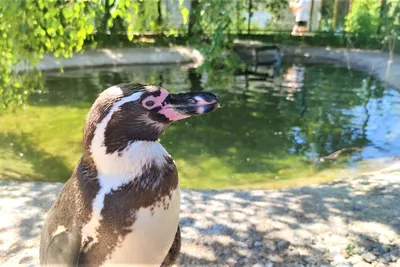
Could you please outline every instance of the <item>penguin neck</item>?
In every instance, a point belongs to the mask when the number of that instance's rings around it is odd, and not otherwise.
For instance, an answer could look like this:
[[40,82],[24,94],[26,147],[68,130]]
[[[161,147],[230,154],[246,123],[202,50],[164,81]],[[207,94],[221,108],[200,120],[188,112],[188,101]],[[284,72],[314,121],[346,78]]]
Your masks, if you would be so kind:
[[156,165],[157,167],[162,168],[167,162],[170,156],[163,146],[157,141],[133,141],[123,150],[119,152],[117,151],[111,154],[106,152],[106,147],[102,146],[92,147],[91,152],[91,156],[98,172],[98,178],[101,180],[105,180],[120,185],[128,183],[136,179],[141,176],[146,168]]

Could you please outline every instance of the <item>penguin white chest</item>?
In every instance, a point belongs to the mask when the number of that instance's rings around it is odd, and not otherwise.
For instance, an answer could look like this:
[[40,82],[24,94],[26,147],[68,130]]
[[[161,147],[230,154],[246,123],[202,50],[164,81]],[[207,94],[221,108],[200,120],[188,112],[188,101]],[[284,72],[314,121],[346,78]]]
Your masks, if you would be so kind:
[[131,228],[132,232],[126,235],[104,263],[104,265],[113,264],[134,264],[134,266],[160,266],[172,245],[178,227],[180,206],[180,190],[178,186],[172,193],[170,198],[168,197],[155,205],[154,209],[149,208],[140,208],[136,213],[136,219]]

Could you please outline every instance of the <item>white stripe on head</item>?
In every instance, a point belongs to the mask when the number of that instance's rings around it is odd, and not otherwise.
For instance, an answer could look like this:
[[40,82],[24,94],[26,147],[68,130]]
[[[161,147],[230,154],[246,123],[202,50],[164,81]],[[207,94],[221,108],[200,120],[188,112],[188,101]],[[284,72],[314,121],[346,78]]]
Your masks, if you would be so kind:
[[[96,165],[98,171],[102,173],[108,173],[112,174],[118,172],[119,166],[113,166],[111,157],[112,158],[118,157],[118,153],[108,154],[106,152],[106,148],[104,144],[105,135],[105,131],[108,124],[111,119],[114,112],[121,106],[126,103],[138,100],[143,93],[144,92],[138,92],[126,97],[125,97],[113,104],[111,108],[108,113],[101,122],[97,124],[91,144],[90,151],[93,159]],[[121,94],[122,90],[117,85],[107,90],[113,91],[117,94]]]
[[[128,145],[123,151],[119,152],[117,151],[111,154],[107,154],[106,147],[104,144],[105,131],[108,124],[112,117],[113,113],[126,103],[139,100],[143,92],[138,92],[126,97],[125,97],[113,104],[113,105],[108,113],[101,122],[97,124],[91,144],[90,152],[99,173],[99,175],[120,177],[118,179],[130,179],[139,176],[144,166],[150,162],[155,161],[161,165],[164,161],[164,156],[168,156],[167,152],[160,143],[151,141],[135,141]],[[121,94],[121,89],[116,86],[110,90],[119,90],[115,93]]]
[[[135,141],[129,144],[123,151],[107,154],[106,148],[104,142],[104,136],[106,128],[114,112],[124,104],[133,101],[137,101],[144,92],[138,92],[126,97],[125,97],[113,104],[109,112],[100,123],[97,124],[91,144],[90,152],[97,169],[100,190],[93,201],[92,206],[92,216],[90,220],[82,229],[82,244],[87,241],[89,236],[93,238],[92,244],[97,243],[97,230],[102,219],[101,212],[104,206],[104,197],[113,190],[117,190],[121,186],[130,182],[141,175],[145,166],[154,162],[161,167],[165,162],[165,157],[169,157],[168,153],[160,143],[155,141]],[[123,91],[116,86],[108,90],[118,90],[114,93],[119,94]],[[90,243],[86,249],[90,249]]]

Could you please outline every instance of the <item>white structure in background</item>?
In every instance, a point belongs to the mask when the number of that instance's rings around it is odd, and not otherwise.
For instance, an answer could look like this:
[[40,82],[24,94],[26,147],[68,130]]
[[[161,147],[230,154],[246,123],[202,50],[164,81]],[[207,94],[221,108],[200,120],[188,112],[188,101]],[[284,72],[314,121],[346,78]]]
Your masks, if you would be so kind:
[[[295,14],[293,14],[291,9],[288,7],[281,11],[280,15],[281,19],[277,20],[276,21],[275,16],[265,11],[260,11],[254,10],[253,15],[251,19],[251,24],[256,25],[260,28],[265,29],[265,28],[277,31],[281,30],[286,31],[291,31],[296,22],[295,19]],[[320,12],[322,4],[322,0],[314,0],[313,2],[312,13],[308,22],[308,28],[311,22],[311,31],[318,30],[319,25],[319,21],[321,16]],[[246,18],[248,18],[248,14],[246,14]],[[311,5],[312,0],[310,0]]]
[[[164,1],[163,5],[165,9],[163,10],[164,12],[163,16],[168,25],[169,26],[173,28],[179,28],[184,25],[183,24],[183,20],[181,12],[181,8],[185,7],[189,10],[190,10],[191,5],[191,1],[189,0],[182,1],[176,0],[164,0]],[[180,2],[183,2],[181,7],[180,6]]]
[[[291,31],[295,23],[295,16],[292,12],[292,10],[288,7],[281,11],[280,15],[282,19],[276,20],[274,15],[266,11],[258,11],[256,6],[253,10],[253,15],[251,19],[251,25],[257,25],[258,28],[265,29],[270,29],[276,31],[282,30],[285,31]],[[179,2],[182,2],[182,5],[189,10],[191,6],[191,0],[178,1],[180,0],[164,0],[163,4],[163,8],[164,12],[163,17],[170,27],[177,28],[183,26],[183,21],[180,9]],[[313,2],[312,14],[308,23],[311,23],[311,31],[317,30],[319,25],[320,13],[322,2],[322,0],[310,0],[310,2]],[[245,16],[248,20],[248,15],[247,10],[243,10]],[[231,15],[236,16],[236,13]]]

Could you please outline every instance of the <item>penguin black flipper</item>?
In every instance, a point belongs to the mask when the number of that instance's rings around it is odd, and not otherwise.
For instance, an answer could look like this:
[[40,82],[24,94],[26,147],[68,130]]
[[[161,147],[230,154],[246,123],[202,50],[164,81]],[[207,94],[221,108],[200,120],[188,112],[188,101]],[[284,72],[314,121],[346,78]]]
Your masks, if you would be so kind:
[[74,188],[74,182],[76,177],[75,172],[69,181],[67,181],[57,199],[47,215],[47,219],[43,228],[40,247],[40,262],[42,266],[52,265],[71,266],[76,266],[79,259],[81,236],[79,231],[74,231],[74,211],[76,207],[74,198],[77,194],[71,194]]
[[[49,211],[42,231],[40,243],[40,264],[43,266],[52,266],[56,265],[65,266],[78,266],[81,253],[87,242],[82,242],[82,225],[88,222],[90,218],[91,210],[90,205],[99,188],[97,181],[94,180],[96,173],[84,159],[81,159],[74,171],[71,177],[65,184],[58,197]],[[83,176],[89,180],[84,181]]]
[[179,224],[178,227],[174,240],[174,241],[170,249],[161,266],[162,267],[168,267],[174,265],[178,259],[181,248],[181,234]]
[[62,266],[76,266],[79,260],[80,250],[80,244],[81,240],[79,236],[76,234],[65,231],[53,237],[48,245],[45,253],[45,257],[46,261],[45,264],[58,264],[56,265],[62,264]]

